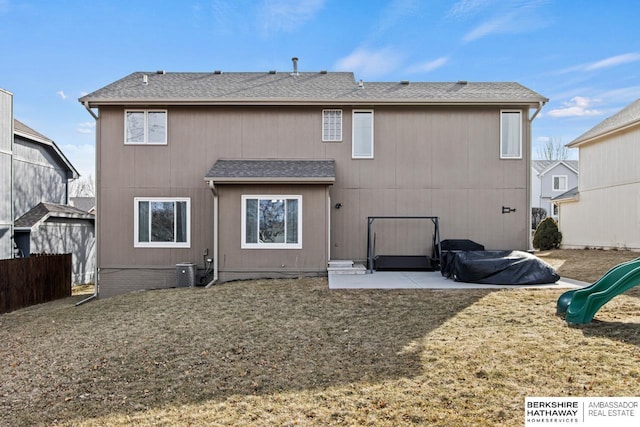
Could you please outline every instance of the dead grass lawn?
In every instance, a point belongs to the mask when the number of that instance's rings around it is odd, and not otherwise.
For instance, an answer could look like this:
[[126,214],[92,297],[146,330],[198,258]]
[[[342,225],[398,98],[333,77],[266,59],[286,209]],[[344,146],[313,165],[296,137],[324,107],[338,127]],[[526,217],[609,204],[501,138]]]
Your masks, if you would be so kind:
[[[523,426],[525,396],[640,396],[640,294],[634,290],[613,300],[602,308],[592,324],[572,328],[555,315],[555,303],[562,290],[430,290],[329,291],[325,279],[232,282],[208,289],[188,288],[135,293],[74,306],[85,294],[0,315],[0,425],[62,425],[67,426],[140,425],[344,425]],[[592,276],[578,264],[595,267],[594,254],[601,269],[608,254],[591,251],[553,251],[542,258],[560,264],[560,275],[584,280]]]

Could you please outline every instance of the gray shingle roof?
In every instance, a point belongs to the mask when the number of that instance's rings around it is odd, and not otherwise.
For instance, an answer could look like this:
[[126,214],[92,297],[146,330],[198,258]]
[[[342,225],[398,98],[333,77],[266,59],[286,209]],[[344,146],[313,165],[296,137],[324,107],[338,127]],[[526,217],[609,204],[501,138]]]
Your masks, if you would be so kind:
[[14,222],[14,228],[31,228],[39,222],[49,217],[57,217],[83,219],[94,219],[94,215],[80,209],[66,205],[61,205],[50,203],[41,202],[23,215]]
[[595,138],[606,134],[612,132],[616,131],[634,124],[640,123],[640,98],[617,113],[601,122],[568,144],[570,146],[576,146]]
[[537,105],[548,100],[539,94],[517,83],[507,82],[364,82],[361,87],[351,72],[340,72],[300,73],[296,76],[286,73],[233,72],[229,73],[198,73],[178,72],[164,73],[136,72],[79,99],[81,103],[87,103],[91,107],[112,104],[133,104],[137,103],[165,105],[176,104],[306,104],[314,103],[325,104],[391,103],[465,104],[520,104]]
[[16,119],[14,119],[14,133],[15,133],[31,141],[46,147],[58,158],[71,174],[72,179],[76,179],[80,176],[78,172],[61,150],[59,148],[53,140],[38,132]]
[[570,167],[577,171],[579,170],[579,161],[575,160],[565,160],[561,161],[557,160],[532,160],[532,166],[537,173],[539,174],[547,170],[553,166],[558,163],[563,162]]
[[577,186],[566,192],[552,198],[551,200],[554,201],[558,201],[575,199],[579,194],[579,191]]
[[335,160],[221,160],[217,161],[206,175],[204,180],[221,183],[228,182],[307,182],[330,183],[335,181]]

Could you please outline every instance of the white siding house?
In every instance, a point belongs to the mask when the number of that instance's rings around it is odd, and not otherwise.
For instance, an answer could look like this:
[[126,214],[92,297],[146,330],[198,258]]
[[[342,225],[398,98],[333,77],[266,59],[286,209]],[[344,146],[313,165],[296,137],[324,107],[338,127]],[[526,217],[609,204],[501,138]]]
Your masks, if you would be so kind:
[[574,188],[578,185],[578,178],[579,162],[576,160],[532,160],[532,179],[531,206],[541,208],[545,210],[548,217],[552,217],[557,220],[557,213],[551,200],[556,197]]
[[562,246],[566,248],[582,248],[587,247],[640,249],[640,166],[640,98],[616,114],[606,119],[570,143],[567,147],[579,149],[580,172],[578,190],[555,202],[559,205],[559,226],[563,236]]

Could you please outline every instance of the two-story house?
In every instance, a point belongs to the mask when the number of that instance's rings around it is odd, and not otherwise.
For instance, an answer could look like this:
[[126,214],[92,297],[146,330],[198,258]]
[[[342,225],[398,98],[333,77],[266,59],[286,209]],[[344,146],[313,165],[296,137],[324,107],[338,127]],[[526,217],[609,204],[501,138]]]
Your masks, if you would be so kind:
[[[306,275],[326,275],[329,260],[364,260],[367,256],[367,216],[439,216],[442,238],[465,238],[480,242],[488,249],[528,249],[530,245],[531,122],[548,99],[517,83],[362,82],[348,72],[298,72],[295,59],[293,72],[136,72],[79,99],[97,121],[97,229],[100,296],[108,296],[132,290],[176,286],[176,263],[201,261],[203,256],[213,257],[213,281],[260,277],[296,277]],[[432,251],[433,229],[410,220],[381,223],[374,233],[377,254],[427,254]]]
[[579,162],[576,160],[532,160],[531,206],[544,209],[547,215],[557,220],[557,206],[551,202],[552,199],[574,188],[578,185]]
[[640,250],[640,157],[640,98],[615,114],[599,123],[568,144],[569,148],[579,148],[580,173],[578,188],[553,200],[559,208],[559,226],[563,236],[562,246],[568,248],[582,248],[586,247],[612,249],[618,248]]
[[0,255],[4,258],[28,256],[33,253],[72,253],[72,279],[74,283],[86,283],[94,281],[95,271],[95,248],[94,215],[69,205],[69,183],[80,175],[55,142],[13,117],[13,104],[12,93],[0,90],[0,173],[2,177],[0,184]]

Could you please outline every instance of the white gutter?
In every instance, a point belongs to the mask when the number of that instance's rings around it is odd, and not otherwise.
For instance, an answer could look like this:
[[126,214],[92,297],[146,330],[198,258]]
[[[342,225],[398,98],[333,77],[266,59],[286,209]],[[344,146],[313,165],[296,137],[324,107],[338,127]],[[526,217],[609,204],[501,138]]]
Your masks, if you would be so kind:
[[529,120],[530,122],[534,122],[533,121],[540,112],[546,103],[545,101],[541,101],[538,103],[538,107],[533,115]]
[[209,187],[214,197],[213,222],[213,235],[213,277],[211,281],[204,288],[208,288],[214,284],[218,279],[218,250],[218,213],[219,209],[218,205],[219,201],[219,197],[215,185],[213,181],[209,181]]
[[88,101],[84,101],[83,104],[83,105],[85,108],[97,122],[98,119],[98,116],[92,111]]

